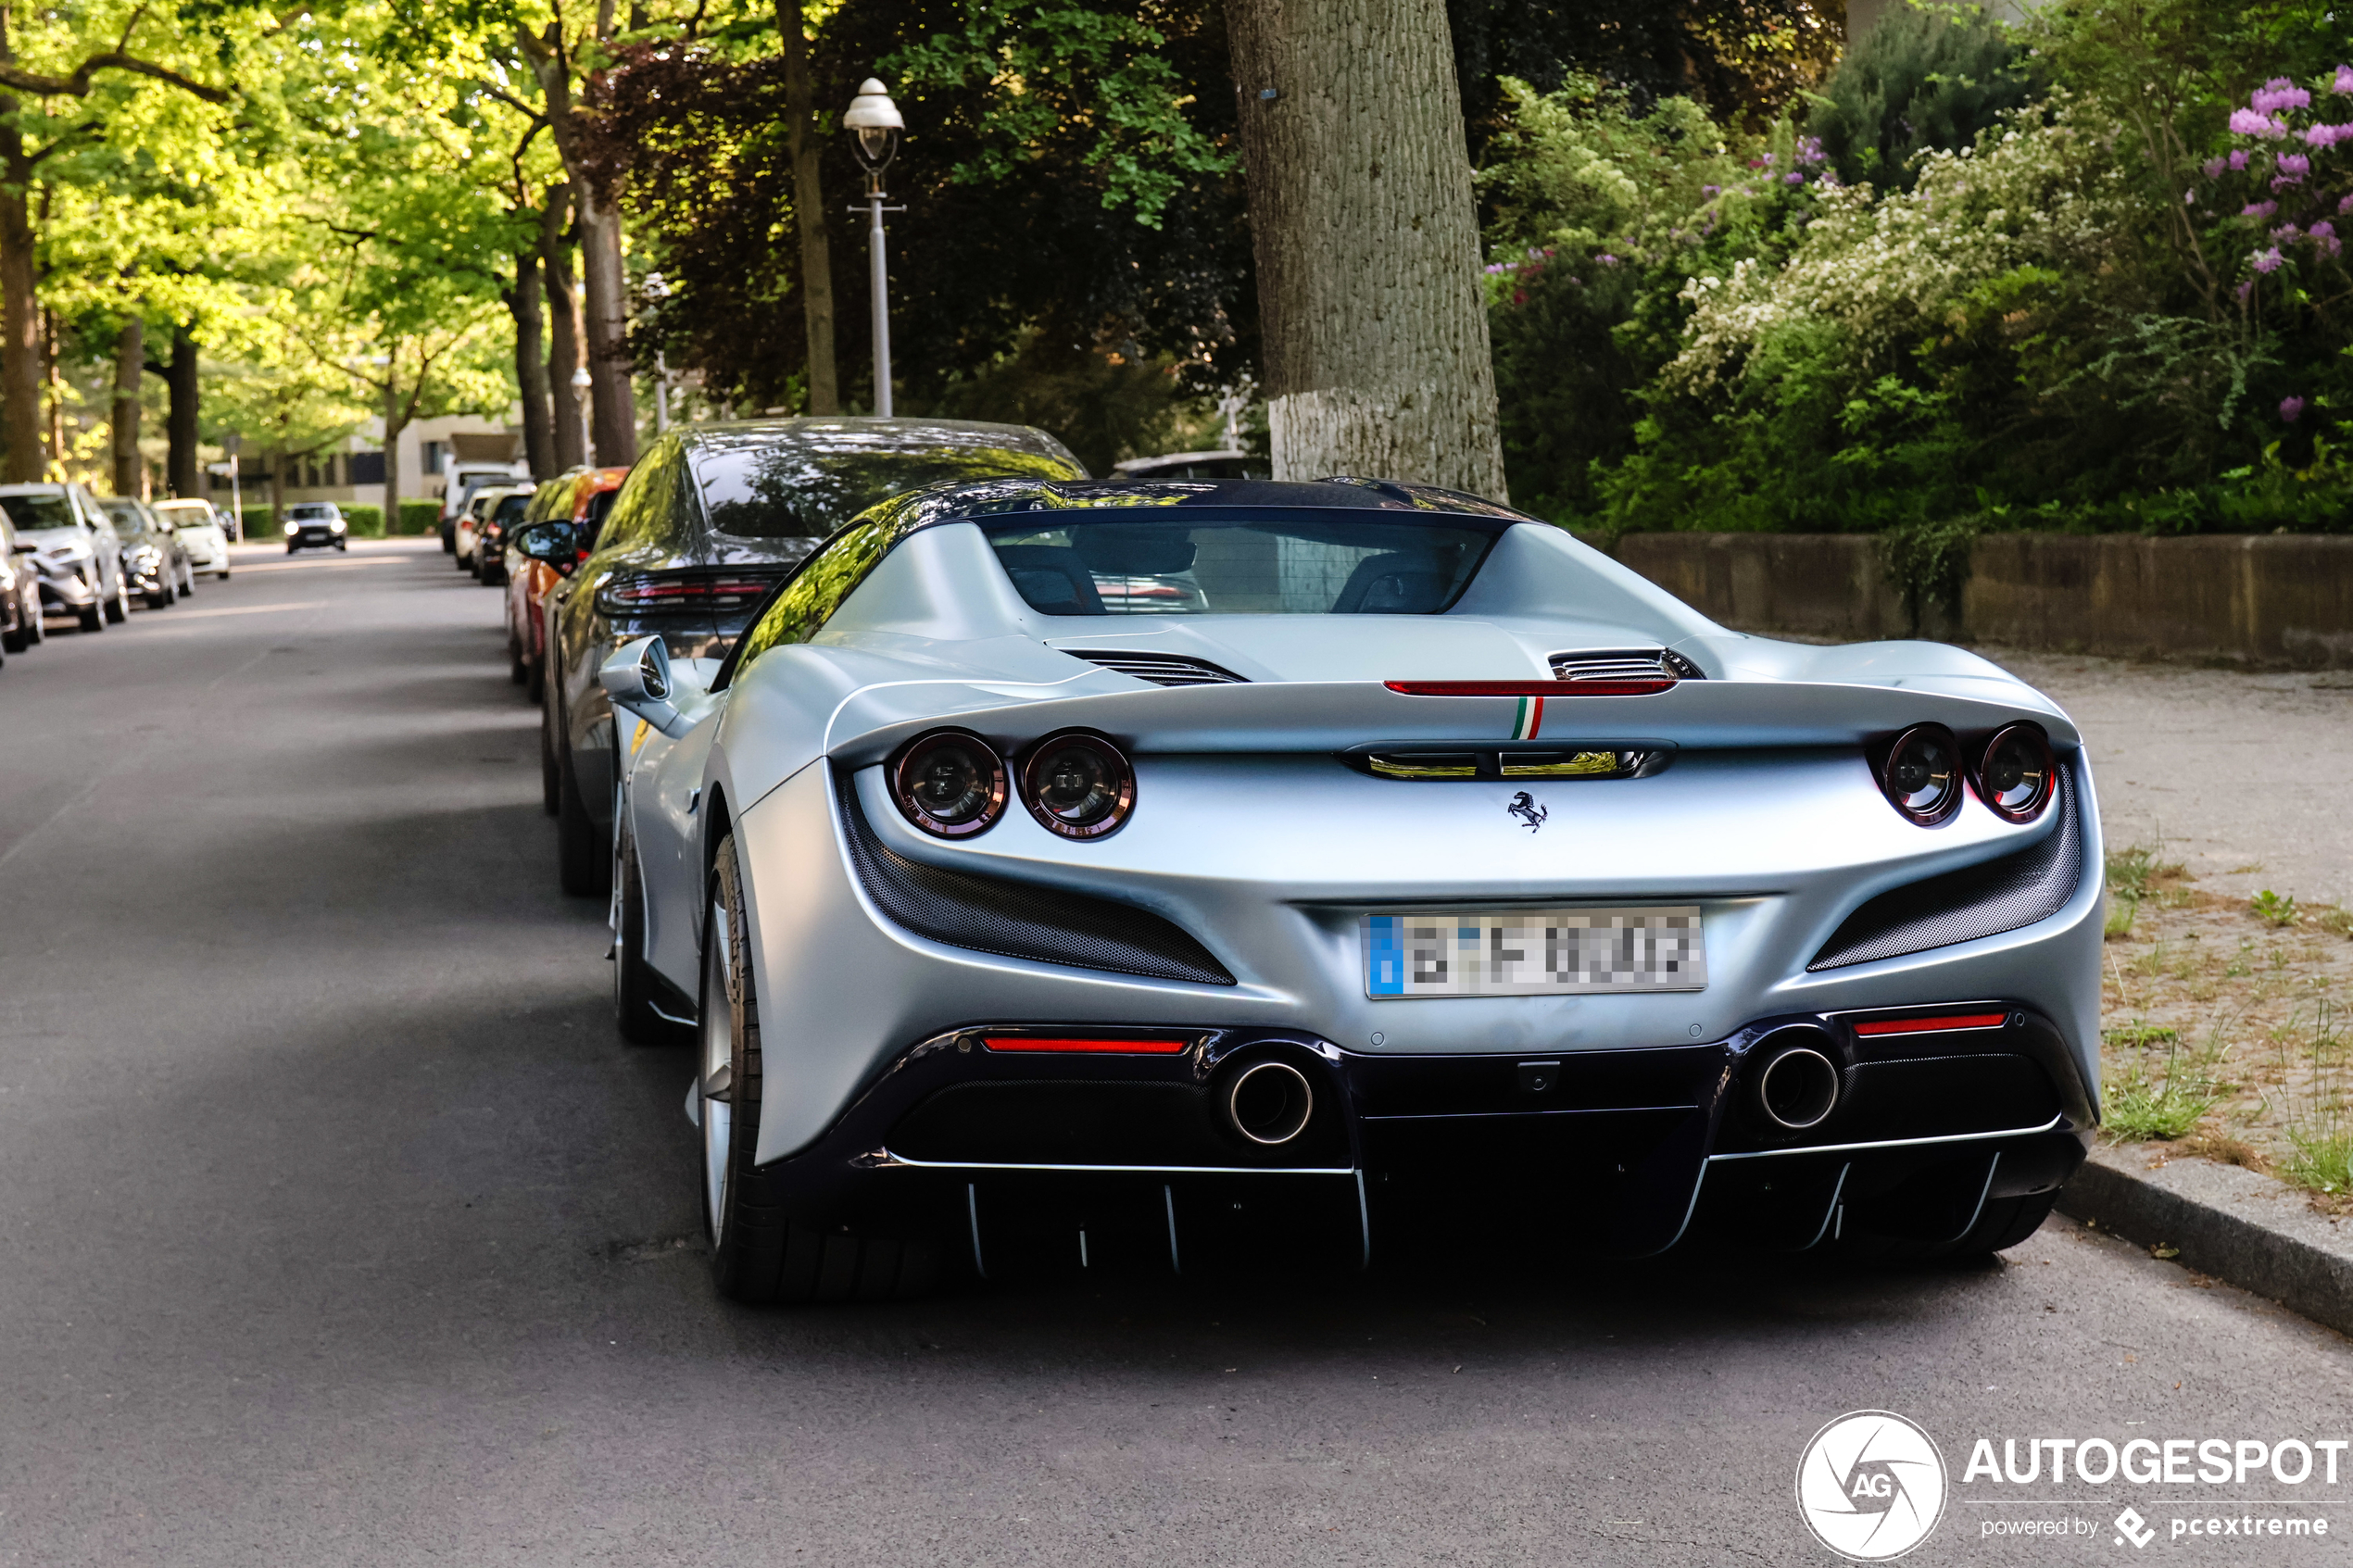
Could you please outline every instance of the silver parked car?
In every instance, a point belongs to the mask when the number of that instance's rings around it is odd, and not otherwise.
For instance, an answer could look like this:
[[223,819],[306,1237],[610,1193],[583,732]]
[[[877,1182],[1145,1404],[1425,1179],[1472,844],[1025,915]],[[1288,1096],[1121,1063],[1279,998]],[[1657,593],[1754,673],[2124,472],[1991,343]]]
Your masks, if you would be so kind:
[[[1979,657],[1929,642],[1808,646],[1732,633],[1544,521],[1441,489],[1365,481],[1005,482],[924,489],[873,507],[807,558],[716,662],[636,636],[601,666],[623,761],[615,904],[616,1008],[633,1037],[692,1019],[700,1047],[686,1103],[702,1135],[701,1191],[720,1290],[749,1301],[891,1295],[937,1275],[1364,1264],[1433,1240],[1497,1256],[1640,1255],[1705,1241],[1891,1258],[1985,1253],[2022,1240],[2082,1160],[2097,1119],[2102,849],[2082,737],[2052,701]],[[1139,614],[1138,582],[1186,584]]]
[[0,510],[6,510],[19,541],[31,543],[44,607],[76,617],[82,632],[94,632],[128,618],[131,595],[121,558],[121,544],[111,522],[94,495],[81,483],[25,483],[0,484]]

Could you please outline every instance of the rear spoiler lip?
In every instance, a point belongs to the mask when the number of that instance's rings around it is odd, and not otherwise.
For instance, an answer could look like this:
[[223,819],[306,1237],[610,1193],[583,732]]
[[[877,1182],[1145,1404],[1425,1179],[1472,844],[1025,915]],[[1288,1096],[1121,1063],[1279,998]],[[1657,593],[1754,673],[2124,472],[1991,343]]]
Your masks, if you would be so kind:
[[[837,762],[854,767],[879,763],[917,734],[937,728],[967,729],[1015,752],[1050,734],[1075,729],[1101,732],[1138,753],[1309,754],[1339,752],[1377,741],[1397,744],[1599,738],[1638,734],[1690,750],[1859,746],[1915,723],[1940,722],[1967,736],[2022,720],[2039,723],[2061,753],[2079,748],[2082,738],[2062,711],[2027,685],[1975,678],[1906,677],[1901,685],[1702,680],[1643,696],[1608,696],[1560,691],[1574,702],[1554,704],[1549,682],[1542,697],[1463,696],[1439,700],[1395,692],[1384,681],[1265,683],[1074,693],[1076,682],[1026,683],[950,679],[880,683],[844,696],[827,723],[823,750]],[[1532,734],[1526,734],[1530,703],[1545,710]]]

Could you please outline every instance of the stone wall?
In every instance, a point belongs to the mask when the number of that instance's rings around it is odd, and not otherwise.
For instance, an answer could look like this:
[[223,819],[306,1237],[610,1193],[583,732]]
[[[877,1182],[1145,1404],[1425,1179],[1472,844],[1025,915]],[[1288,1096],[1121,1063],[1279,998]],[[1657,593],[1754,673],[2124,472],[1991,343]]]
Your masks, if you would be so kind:
[[[2149,538],[2141,536],[2007,533],[1976,540],[1957,620],[1936,606],[1928,607],[1919,633],[1942,639],[2128,657],[2176,657],[2274,666],[2353,667],[2353,535],[2275,535]],[[1914,635],[1901,595],[1889,578],[1878,541],[1871,536],[1678,533],[1626,534],[1616,558],[1712,617],[1738,629],[1812,639],[1851,641]]]

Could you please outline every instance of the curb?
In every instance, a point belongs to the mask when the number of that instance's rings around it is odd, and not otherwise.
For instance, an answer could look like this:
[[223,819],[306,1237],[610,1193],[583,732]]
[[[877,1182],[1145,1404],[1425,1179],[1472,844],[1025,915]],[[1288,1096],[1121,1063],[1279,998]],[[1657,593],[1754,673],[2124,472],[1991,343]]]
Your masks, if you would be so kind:
[[2191,1157],[2167,1160],[2158,1143],[2098,1147],[2060,1194],[2057,1208],[2071,1218],[2139,1245],[2178,1247],[2180,1263],[2266,1298],[2339,1332],[2353,1334],[2353,1226],[2314,1211],[2299,1190],[2254,1171]]

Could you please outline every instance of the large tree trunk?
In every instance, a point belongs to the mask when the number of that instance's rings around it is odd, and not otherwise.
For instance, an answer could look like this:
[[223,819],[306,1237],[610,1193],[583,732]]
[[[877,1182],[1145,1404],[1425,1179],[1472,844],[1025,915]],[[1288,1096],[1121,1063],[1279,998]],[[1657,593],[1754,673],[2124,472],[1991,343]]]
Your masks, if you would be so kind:
[[141,382],[144,367],[144,322],[134,316],[120,329],[118,339],[110,423],[113,488],[117,495],[143,497],[145,472],[139,444],[141,411]]
[[188,325],[176,325],[166,383],[169,388],[167,483],[172,496],[195,499],[203,496],[198,447],[198,351]]
[[387,356],[384,389],[384,523],[385,535],[390,538],[398,533],[400,522],[399,437],[406,425],[397,422],[399,404],[396,393],[397,378],[396,342],[393,353]]
[[546,481],[559,471],[553,442],[542,337],[544,327],[539,257],[535,247],[515,255],[516,282],[504,296],[515,322],[515,368],[522,412],[525,456],[535,480]]
[[619,212],[598,202],[585,182],[575,182],[575,206],[579,218],[587,362],[591,378],[592,433],[595,459],[600,466],[626,466],[635,462],[636,426],[630,352],[627,343],[628,313]]
[[1226,0],[1253,235],[1275,476],[1305,480],[1337,473],[1425,482],[1502,499],[1504,489],[1489,333],[1479,293],[1479,252],[1465,134],[1443,0]]
[[290,459],[282,445],[270,454],[269,494],[272,532],[278,531],[283,522],[285,501],[286,470]]
[[40,403],[41,356],[36,299],[36,257],[28,195],[31,171],[14,117],[18,105],[12,97],[0,97],[0,427],[4,427],[6,476],[13,482],[38,482],[45,477]]
[[840,408],[835,349],[835,312],[826,212],[821,179],[820,152],[802,0],[774,0],[785,60],[787,149],[794,174],[794,220],[799,232],[807,344],[808,412],[818,415],[837,414]]
[[582,364],[579,310],[569,261],[570,247],[563,234],[566,187],[552,187],[543,212],[541,250],[551,329],[551,361],[548,371],[552,412],[551,435],[557,469],[560,472],[586,463],[579,399],[571,379]]

